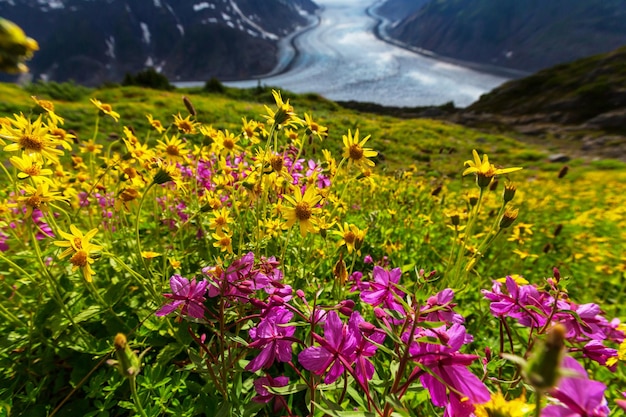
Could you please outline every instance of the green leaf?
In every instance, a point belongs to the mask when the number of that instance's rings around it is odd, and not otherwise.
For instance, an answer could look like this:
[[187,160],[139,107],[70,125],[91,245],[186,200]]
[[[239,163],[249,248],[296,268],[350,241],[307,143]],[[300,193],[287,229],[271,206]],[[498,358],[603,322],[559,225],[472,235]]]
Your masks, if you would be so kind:
[[302,391],[308,388],[308,385],[299,383],[294,383],[286,386],[280,387],[267,387],[269,392],[278,395],[287,395]]

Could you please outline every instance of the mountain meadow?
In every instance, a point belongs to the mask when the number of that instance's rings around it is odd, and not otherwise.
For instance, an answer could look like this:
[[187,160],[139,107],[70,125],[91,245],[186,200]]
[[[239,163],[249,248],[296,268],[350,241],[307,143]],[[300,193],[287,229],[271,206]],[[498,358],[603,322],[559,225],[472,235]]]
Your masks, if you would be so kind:
[[3,151],[0,232],[0,416],[345,416],[624,416],[626,381],[625,303],[626,163],[588,153],[567,154],[567,144],[549,135],[535,136],[491,124],[472,128],[433,118],[415,118],[353,110],[314,94],[295,94],[262,86],[247,90],[230,89],[213,80],[203,88],[158,90],[135,86],[110,85],[92,89],[69,83],[0,84],[0,141]]

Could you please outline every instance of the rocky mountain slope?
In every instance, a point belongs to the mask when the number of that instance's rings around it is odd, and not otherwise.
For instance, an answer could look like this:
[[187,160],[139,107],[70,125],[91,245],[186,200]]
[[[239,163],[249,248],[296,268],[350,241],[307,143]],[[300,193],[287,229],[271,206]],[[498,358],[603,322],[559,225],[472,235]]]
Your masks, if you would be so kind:
[[524,134],[550,140],[554,139],[571,149],[626,160],[626,45],[609,53],[596,55],[546,69],[528,77],[508,82],[484,95],[475,103],[456,114],[452,119],[463,124],[475,126],[506,126]]
[[[393,21],[389,32],[390,36],[407,44],[434,52],[452,58],[530,72],[598,53],[608,52],[626,43],[626,2],[622,0],[435,0],[412,2],[405,0],[389,0],[377,11]],[[421,6],[404,17],[398,15],[391,10],[405,10],[411,3]]]
[[268,72],[276,65],[277,40],[309,22],[317,7],[311,0],[193,0],[0,0],[0,15],[17,23],[32,37],[38,40],[41,49],[28,64],[34,76],[60,81],[72,79],[79,83],[95,85],[107,81],[120,81],[127,72],[133,73],[151,66],[173,80],[204,80],[214,77],[224,80],[250,77]]

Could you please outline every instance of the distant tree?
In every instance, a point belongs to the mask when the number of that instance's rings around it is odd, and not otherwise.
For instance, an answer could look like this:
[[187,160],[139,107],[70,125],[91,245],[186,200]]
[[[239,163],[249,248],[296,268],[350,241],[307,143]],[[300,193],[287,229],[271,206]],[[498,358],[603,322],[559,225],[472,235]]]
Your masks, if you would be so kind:
[[222,93],[226,90],[224,86],[217,78],[213,77],[212,77],[205,83],[204,87],[204,91],[214,93]]
[[171,90],[176,88],[170,84],[168,78],[164,75],[158,72],[153,68],[149,68],[134,75],[127,72],[122,83],[123,86],[138,86],[161,90]]

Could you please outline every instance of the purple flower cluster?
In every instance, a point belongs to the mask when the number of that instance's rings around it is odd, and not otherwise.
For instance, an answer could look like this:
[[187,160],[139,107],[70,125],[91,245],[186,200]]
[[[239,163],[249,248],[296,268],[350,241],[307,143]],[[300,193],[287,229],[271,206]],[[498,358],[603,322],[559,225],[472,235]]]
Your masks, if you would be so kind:
[[[603,345],[607,341],[618,344],[623,341],[625,336],[623,332],[617,329],[620,320],[607,321],[598,305],[593,303],[578,305],[567,299],[565,294],[557,290],[553,281],[550,282],[555,294],[559,294],[558,299],[548,291],[538,288],[534,285],[519,285],[508,275],[504,284],[494,280],[491,291],[482,290],[484,297],[491,301],[490,310],[493,315],[500,318],[509,317],[514,319],[521,325],[537,329],[545,328],[548,323],[560,323],[565,327],[566,331],[565,337],[570,344],[570,352],[581,351],[583,356],[607,366],[607,360],[617,357],[617,350]],[[615,360],[613,362],[609,369],[615,370]]]

